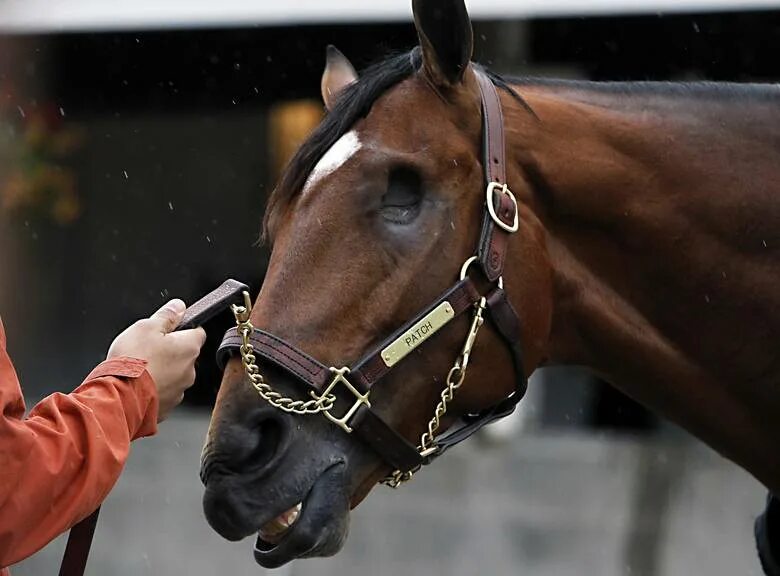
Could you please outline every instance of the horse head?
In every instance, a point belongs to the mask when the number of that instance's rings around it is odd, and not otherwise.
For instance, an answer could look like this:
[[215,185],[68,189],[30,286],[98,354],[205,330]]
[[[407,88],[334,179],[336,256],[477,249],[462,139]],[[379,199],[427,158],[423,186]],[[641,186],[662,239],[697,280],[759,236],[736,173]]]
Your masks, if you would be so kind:
[[[472,29],[463,1],[414,0],[413,9],[420,46],[367,69],[359,78],[342,54],[330,48],[321,87],[328,114],[294,156],[269,201],[263,228],[272,249],[265,282],[247,320],[326,366],[349,366],[401,327],[456,282],[463,263],[476,252],[486,201],[482,151],[483,129],[477,69],[472,63]],[[275,567],[295,558],[335,554],[347,536],[349,512],[393,469],[387,459],[321,414],[293,414],[268,403],[250,383],[240,357],[227,361],[203,456],[204,507],[208,521],[224,537],[234,541],[259,531],[254,556],[262,566]],[[393,367],[370,391],[371,411],[413,446],[419,444],[474,320],[470,310],[450,320]],[[520,226],[508,242],[508,261],[523,263],[504,269],[505,290],[523,323],[519,338],[524,355],[525,377],[543,358],[551,320],[551,278],[542,228],[529,208],[530,190],[513,164],[506,175],[515,197]],[[488,321],[475,342],[468,374],[448,407],[438,431],[443,431],[460,416],[481,412],[513,394],[516,384],[512,355],[495,328]],[[316,409],[317,399],[277,363],[258,360],[259,372],[275,393],[309,402]],[[353,404],[353,395],[342,386],[331,390],[342,412]],[[474,268],[465,271],[481,293],[495,285]],[[502,88],[502,101],[517,98]],[[523,122],[534,122],[526,110]]]

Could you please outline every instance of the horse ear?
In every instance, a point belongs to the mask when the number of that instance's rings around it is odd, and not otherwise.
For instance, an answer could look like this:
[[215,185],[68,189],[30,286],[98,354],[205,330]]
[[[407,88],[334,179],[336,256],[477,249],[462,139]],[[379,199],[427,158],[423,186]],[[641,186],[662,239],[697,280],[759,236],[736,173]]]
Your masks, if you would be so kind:
[[473,50],[473,31],[464,0],[413,0],[413,14],[422,52],[424,69],[436,85],[445,87],[454,85],[460,82],[471,59]]
[[321,81],[321,91],[323,100],[327,109],[332,110],[339,96],[345,88],[357,81],[358,76],[354,68],[348,59],[336,48],[332,45],[328,45],[326,57],[326,66]]

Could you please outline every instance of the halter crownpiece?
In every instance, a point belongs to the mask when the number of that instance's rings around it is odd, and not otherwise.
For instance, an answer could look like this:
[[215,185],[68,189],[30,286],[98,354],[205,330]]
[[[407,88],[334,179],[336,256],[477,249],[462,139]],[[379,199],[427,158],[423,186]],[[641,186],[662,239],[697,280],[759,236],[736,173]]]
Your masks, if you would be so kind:
[[[486,188],[485,209],[477,252],[463,264],[459,280],[428,307],[350,367],[328,367],[280,338],[253,326],[250,321],[251,303],[248,292],[244,292],[244,304],[233,308],[237,326],[227,331],[217,353],[217,360],[222,368],[230,356],[238,352],[248,378],[260,396],[276,408],[294,414],[321,414],[348,433],[357,436],[389,464],[394,471],[382,482],[394,488],[409,480],[415,472],[451,447],[467,438],[485,425],[511,413],[527,389],[521,346],[521,327],[519,317],[511,305],[503,288],[502,274],[505,262],[509,236],[519,229],[518,204],[506,183],[503,116],[498,92],[488,75],[474,67],[482,101],[484,169]],[[449,372],[434,413],[416,446],[392,429],[371,406],[370,395],[373,386],[412,351],[434,337],[437,332],[457,317],[468,312],[472,312],[472,321],[462,348]],[[456,392],[464,382],[473,346],[486,317],[509,347],[515,370],[515,391],[501,402],[477,414],[465,416],[443,435],[437,436],[441,423]],[[257,365],[258,357],[283,370],[307,387],[308,398],[304,400],[285,397],[266,382]],[[477,262],[492,286],[483,296],[468,275],[470,265]],[[349,407],[340,414],[335,413],[339,389],[347,390],[351,399]]]

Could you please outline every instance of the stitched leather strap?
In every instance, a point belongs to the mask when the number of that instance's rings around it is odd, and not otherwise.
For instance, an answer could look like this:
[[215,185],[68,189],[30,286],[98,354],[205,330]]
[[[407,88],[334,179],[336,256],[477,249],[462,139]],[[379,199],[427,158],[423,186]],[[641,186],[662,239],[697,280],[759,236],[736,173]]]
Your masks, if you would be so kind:
[[527,378],[525,372],[522,342],[522,329],[519,317],[509,301],[506,293],[503,289],[497,288],[487,297],[487,307],[488,315],[493,325],[506,343],[511,353],[515,372],[515,390],[511,398],[515,404],[523,398],[527,390]]
[[404,472],[415,470],[421,465],[423,461],[416,447],[401,436],[391,427],[374,411],[362,405],[351,419],[349,424],[353,430],[354,434],[370,447],[387,463],[394,469]]
[[245,284],[232,279],[228,279],[220,286],[187,308],[185,312],[182,320],[176,330],[184,330],[194,328],[202,325],[213,317],[227,308],[230,303],[240,301],[239,296],[245,291],[249,290]]
[[[307,354],[276,336],[262,330],[255,328],[249,339],[253,347],[255,355],[283,369],[316,392],[321,391],[330,380],[330,369]],[[237,328],[233,327],[227,331],[217,351],[217,361],[219,368],[223,370],[229,358],[237,353],[242,345],[242,338],[238,333]]]
[[[392,342],[432,310],[445,301],[451,302],[456,317],[467,310],[479,299],[479,295],[472,281],[468,278],[457,283],[437,299],[434,303],[405,324],[355,364],[350,370],[350,380],[356,388],[364,392],[368,391],[372,385],[389,371],[381,356],[381,352]],[[281,368],[317,392],[321,391],[330,380],[331,373],[328,367],[280,338],[262,330],[256,328],[249,337],[256,355]],[[223,369],[230,356],[238,352],[243,342],[235,327],[227,331],[217,352],[218,366]]]
[[[492,183],[507,185],[505,162],[505,143],[502,108],[497,90],[488,76],[477,68],[474,68],[481,94],[483,126],[483,166],[487,187]],[[497,226],[487,209],[485,209],[477,253],[484,273],[490,281],[496,281],[502,274],[506,256],[509,233]],[[489,200],[493,202],[496,214],[508,227],[514,223],[516,206],[508,195],[496,189]]]
[[351,371],[356,386],[363,390],[368,390],[390,370],[381,357],[381,353],[384,349],[425,316],[445,301],[449,302],[453,309],[455,318],[467,311],[471,310],[474,304],[479,301],[480,296],[471,279],[467,278],[458,282],[443,294],[431,305],[391,335],[354,365]]
[[[471,279],[467,278],[456,284],[444,293],[431,305],[405,324],[354,365],[348,377],[353,385],[364,394],[390,370],[380,356],[383,350],[433,309],[446,301],[450,303],[455,317],[471,309],[480,296]],[[347,424],[352,428],[355,435],[367,444],[394,468],[405,472],[416,468],[423,462],[416,448],[396,432],[373,410],[361,406]],[[270,333],[255,329],[250,338],[255,355],[282,369],[315,391],[320,391],[330,382],[332,375],[330,369],[299,349]],[[218,362],[222,369],[230,356],[238,352],[243,342],[235,327],[226,332],[218,351]]]

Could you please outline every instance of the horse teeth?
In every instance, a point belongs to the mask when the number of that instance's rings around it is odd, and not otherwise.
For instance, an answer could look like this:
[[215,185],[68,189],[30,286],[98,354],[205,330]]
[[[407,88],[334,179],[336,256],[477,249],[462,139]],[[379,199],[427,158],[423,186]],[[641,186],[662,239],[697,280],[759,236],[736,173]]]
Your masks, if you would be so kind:
[[293,507],[266,523],[259,531],[261,538],[266,541],[272,543],[278,542],[283,534],[297,521],[302,507],[302,503],[298,503]]

